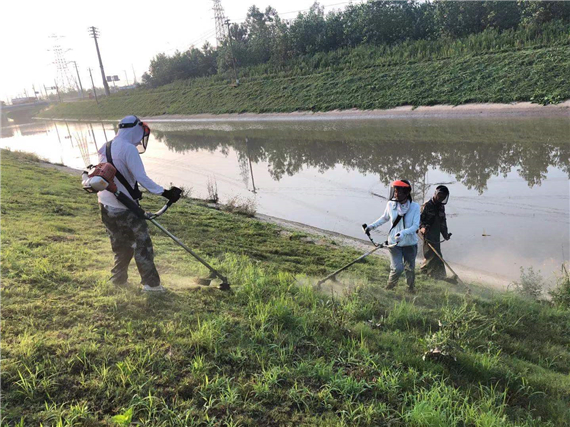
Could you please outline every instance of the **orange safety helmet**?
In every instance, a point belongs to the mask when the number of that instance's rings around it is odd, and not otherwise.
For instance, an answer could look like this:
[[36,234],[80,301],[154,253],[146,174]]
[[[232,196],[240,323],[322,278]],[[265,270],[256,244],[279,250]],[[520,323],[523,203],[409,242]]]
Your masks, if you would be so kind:
[[402,190],[406,193],[407,193],[407,197],[411,202],[412,200],[411,192],[412,188],[410,182],[407,180],[394,180],[390,185],[390,191],[389,200],[392,201],[398,201],[395,196],[395,189],[396,187]]

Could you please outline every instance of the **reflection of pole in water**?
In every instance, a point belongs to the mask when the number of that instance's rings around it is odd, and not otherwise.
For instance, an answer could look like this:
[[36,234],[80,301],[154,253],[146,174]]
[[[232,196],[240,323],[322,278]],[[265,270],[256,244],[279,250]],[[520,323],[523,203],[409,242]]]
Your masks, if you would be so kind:
[[65,121],[66,127],[67,127],[68,135],[69,140],[70,138],[71,146],[74,147],[73,139],[71,134],[70,131],[67,121]]
[[64,164],[63,159],[63,149],[60,136],[56,122],[54,122],[54,125],[58,139],[58,140],[60,147],[60,163],[63,164]]
[[57,125],[56,121],[55,123],[54,121],[54,125],[58,139],[60,146],[61,144],[61,140]]
[[245,141],[246,148],[246,152],[249,164],[250,171],[252,182],[253,189],[253,193],[256,194],[257,191],[255,186],[254,177],[252,166],[252,164],[249,151],[248,142],[248,138],[246,138]]
[[93,128],[91,123],[89,123],[90,128],[94,143],[95,146],[98,153],[98,148],[95,135]]
[[105,142],[108,142],[108,140],[104,124],[103,123],[102,121],[101,124],[104,134],[105,140]]

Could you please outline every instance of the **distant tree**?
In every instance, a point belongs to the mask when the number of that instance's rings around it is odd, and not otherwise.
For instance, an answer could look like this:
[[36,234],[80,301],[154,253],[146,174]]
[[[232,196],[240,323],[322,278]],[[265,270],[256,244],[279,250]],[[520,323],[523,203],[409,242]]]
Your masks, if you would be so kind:
[[339,62],[342,55],[332,56],[325,53],[345,48],[353,48],[364,45],[390,46],[417,40],[433,40],[444,38],[452,40],[487,31],[489,38],[498,37],[501,32],[521,26],[530,29],[526,36],[540,35],[545,23],[559,19],[562,25],[570,21],[570,1],[482,1],[420,0],[396,1],[371,0],[365,3],[348,5],[344,10],[332,11],[325,15],[323,6],[316,1],[307,12],[301,13],[291,22],[282,20],[275,9],[269,6],[263,11],[254,5],[249,8],[244,22],[230,24],[228,37],[216,49],[206,42],[200,50],[192,46],[185,52],[176,52],[171,56],[161,53],[151,60],[148,72],[143,75],[143,83],[152,86],[160,86],[179,79],[185,79],[227,72],[235,64],[244,67],[270,63],[274,66],[286,66],[293,59],[298,59],[297,67],[312,69],[330,66]]
[[293,24],[289,28],[291,39],[291,43],[295,53],[302,54],[312,54],[325,50],[326,42],[326,24],[324,12],[324,7],[320,6],[316,1],[310,8],[307,13],[299,13]]

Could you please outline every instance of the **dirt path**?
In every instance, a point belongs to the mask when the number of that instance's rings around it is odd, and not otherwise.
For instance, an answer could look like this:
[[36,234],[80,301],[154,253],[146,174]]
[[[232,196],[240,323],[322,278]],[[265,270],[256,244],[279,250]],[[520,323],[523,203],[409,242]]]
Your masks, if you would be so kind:
[[259,114],[253,113],[231,114],[164,115],[160,116],[147,117],[143,119],[152,122],[185,122],[208,121],[298,121],[379,119],[432,118],[452,118],[485,117],[491,118],[506,117],[570,117],[570,99],[560,104],[544,106],[527,102],[522,102],[506,104],[468,104],[456,106],[448,105],[422,106],[415,108],[411,106],[405,106],[384,110],[349,110],[322,112],[267,113]]

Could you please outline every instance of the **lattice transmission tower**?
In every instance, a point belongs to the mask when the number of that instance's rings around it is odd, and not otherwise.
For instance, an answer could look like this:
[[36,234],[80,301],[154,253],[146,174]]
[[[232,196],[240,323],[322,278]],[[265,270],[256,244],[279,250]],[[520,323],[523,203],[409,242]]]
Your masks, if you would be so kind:
[[225,26],[225,22],[226,18],[225,17],[224,10],[221,4],[221,0],[213,0],[213,8],[215,16],[215,20],[216,40],[218,48],[227,37],[227,30]]
[[53,41],[52,51],[54,54],[54,60],[53,64],[56,65],[57,70],[57,74],[56,81],[60,89],[66,89],[71,90],[76,88],[76,82],[67,66],[68,62],[65,57],[66,50],[63,49],[60,42],[61,37],[53,33],[50,37]]

